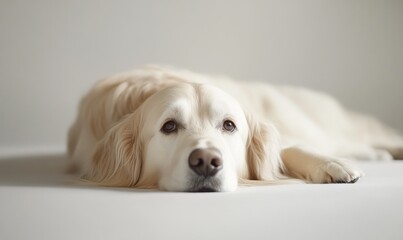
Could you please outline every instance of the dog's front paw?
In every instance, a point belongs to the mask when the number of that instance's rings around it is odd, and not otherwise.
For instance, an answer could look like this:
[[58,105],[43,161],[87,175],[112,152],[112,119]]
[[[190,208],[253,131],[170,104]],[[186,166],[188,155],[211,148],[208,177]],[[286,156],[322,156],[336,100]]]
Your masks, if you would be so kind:
[[346,160],[333,160],[325,162],[319,166],[314,177],[312,178],[313,182],[322,183],[355,183],[361,177],[365,174],[359,169]]

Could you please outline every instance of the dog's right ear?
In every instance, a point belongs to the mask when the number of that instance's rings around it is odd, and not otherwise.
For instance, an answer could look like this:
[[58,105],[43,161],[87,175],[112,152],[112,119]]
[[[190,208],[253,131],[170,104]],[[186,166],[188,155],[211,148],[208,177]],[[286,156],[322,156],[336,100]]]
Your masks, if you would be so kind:
[[137,111],[127,116],[116,125],[109,129],[103,138],[97,145],[95,152],[93,156],[89,172],[84,177],[85,179],[109,186],[135,186],[140,177],[142,162],[142,152],[143,146],[140,133],[141,119],[139,111]]

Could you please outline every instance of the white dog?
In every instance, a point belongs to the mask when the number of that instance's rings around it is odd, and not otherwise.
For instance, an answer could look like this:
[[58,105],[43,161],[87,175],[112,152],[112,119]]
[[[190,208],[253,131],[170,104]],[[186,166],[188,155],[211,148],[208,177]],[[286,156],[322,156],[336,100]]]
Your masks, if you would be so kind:
[[72,167],[79,170],[83,178],[105,185],[147,188],[155,187],[169,191],[234,191],[239,182],[251,180],[276,181],[286,176],[316,183],[354,183],[364,174],[344,158],[365,159],[390,159],[403,157],[403,138],[374,119],[345,110],[333,99],[326,95],[305,89],[236,82],[222,78],[213,78],[185,71],[154,67],[148,67],[111,77],[98,82],[82,100],[77,118],[69,132],[68,149]]

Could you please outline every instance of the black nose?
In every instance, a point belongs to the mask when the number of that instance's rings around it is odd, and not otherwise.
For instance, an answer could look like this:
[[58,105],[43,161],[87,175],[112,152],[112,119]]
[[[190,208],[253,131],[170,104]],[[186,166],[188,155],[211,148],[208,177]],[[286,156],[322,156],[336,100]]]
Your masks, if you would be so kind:
[[204,148],[202,149],[197,149],[192,152],[189,156],[188,162],[191,169],[196,173],[201,176],[206,176],[204,177],[213,176],[222,169],[223,165],[221,157],[221,154],[219,150],[215,148]]

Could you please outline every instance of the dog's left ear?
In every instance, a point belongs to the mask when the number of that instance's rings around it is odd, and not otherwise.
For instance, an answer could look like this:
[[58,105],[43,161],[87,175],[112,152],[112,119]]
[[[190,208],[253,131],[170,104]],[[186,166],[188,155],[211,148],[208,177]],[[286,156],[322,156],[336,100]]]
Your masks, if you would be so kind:
[[249,134],[247,146],[247,162],[249,177],[250,180],[272,180],[281,175],[282,168],[282,164],[280,156],[280,137],[278,132],[274,125],[256,120],[253,116],[249,115],[247,119],[249,127]]
[[142,141],[139,136],[140,126],[139,119],[141,118],[138,112],[135,112],[125,118],[119,123],[108,130],[108,131],[98,144],[92,159],[90,170],[83,178],[102,184],[110,186],[125,186],[123,187],[136,186],[140,178],[142,163]]

